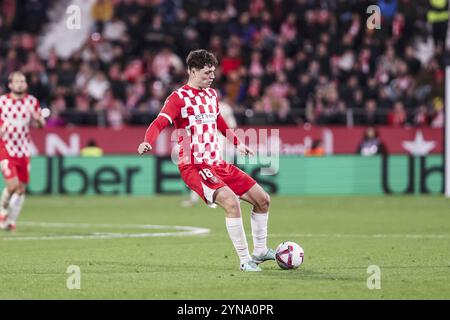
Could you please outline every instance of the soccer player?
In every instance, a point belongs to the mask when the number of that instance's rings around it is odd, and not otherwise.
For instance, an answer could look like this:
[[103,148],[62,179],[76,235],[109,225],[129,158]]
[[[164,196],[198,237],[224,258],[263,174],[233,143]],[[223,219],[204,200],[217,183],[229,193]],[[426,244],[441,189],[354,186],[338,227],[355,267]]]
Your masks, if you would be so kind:
[[11,231],[16,230],[16,222],[24,203],[26,187],[29,181],[30,167],[30,126],[34,123],[41,128],[45,126],[45,120],[40,111],[40,106],[38,100],[31,95],[27,94],[27,84],[25,76],[22,72],[12,72],[8,78],[8,86],[11,92],[0,97],[0,161],[1,169],[5,182],[5,186],[1,195],[0,202],[0,229]]
[[[174,124],[178,134],[178,143],[180,147],[178,166],[183,180],[188,187],[193,190],[211,207],[221,206],[225,211],[225,217],[226,228],[240,260],[240,269],[244,271],[261,271],[258,264],[267,260],[275,260],[275,250],[267,248],[267,228],[270,197],[254,179],[235,166],[227,163],[222,159],[218,139],[218,130],[225,136],[231,136],[239,154],[252,155],[253,151],[239,140],[237,136],[230,130],[219,111],[216,91],[210,87],[215,77],[214,73],[218,62],[213,54],[205,50],[196,50],[190,52],[186,60],[189,76],[188,83],[170,94],[157,118],[152,122],[146,131],[144,141],[138,146],[138,153],[142,154],[151,150],[153,144],[161,130],[170,124]],[[252,256],[250,255],[242,220],[239,199],[246,201],[253,205],[251,216],[251,224],[254,248]]]

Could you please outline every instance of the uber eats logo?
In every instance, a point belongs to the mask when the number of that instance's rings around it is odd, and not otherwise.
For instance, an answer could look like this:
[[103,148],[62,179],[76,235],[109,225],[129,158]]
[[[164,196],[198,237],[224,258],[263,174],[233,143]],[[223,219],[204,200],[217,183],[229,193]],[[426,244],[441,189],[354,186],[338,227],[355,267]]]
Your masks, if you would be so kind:
[[127,163],[127,159],[123,160],[119,160],[112,158],[101,158],[93,165],[94,159],[89,158],[72,158],[72,160],[62,157],[48,157],[43,159],[44,165],[37,168],[33,167],[31,171],[31,183],[28,189],[29,194],[85,194],[89,193],[100,194],[131,194],[136,193],[138,186],[143,185],[142,180],[146,180],[142,175],[144,165],[135,165]]
[[[388,194],[397,193],[411,194],[416,193],[426,194],[433,193],[444,193],[444,170],[443,161],[440,156],[437,162],[435,157],[426,156],[436,147],[436,142],[425,140],[422,132],[417,130],[414,140],[402,142],[403,147],[410,155],[410,156],[402,161],[395,163],[396,159],[391,159],[387,156],[382,156],[382,187],[384,192]],[[407,159],[407,163],[403,161]]]
[[387,156],[382,156],[382,173],[381,180],[383,192],[387,194],[411,194],[418,193],[423,194],[440,193],[444,193],[444,167],[440,159],[440,164],[433,160],[437,158],[422,156],[417,156],[411,155],[407,157],[396,158]]

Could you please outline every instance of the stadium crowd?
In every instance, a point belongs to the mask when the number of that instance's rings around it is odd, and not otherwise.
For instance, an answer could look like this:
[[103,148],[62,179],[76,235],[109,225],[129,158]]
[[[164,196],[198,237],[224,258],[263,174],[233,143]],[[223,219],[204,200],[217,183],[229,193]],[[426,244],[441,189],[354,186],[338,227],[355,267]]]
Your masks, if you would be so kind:
[[[186,81],[185,58],[191,49],[206,48],[216,54],[220,64],[217,70],[215,87],[220,91],[222,98],[233,107],[238,124],[333,124],[340,125],[443,126],[444,71],[449,62],[449,51],[445,45],[448,22],[448,3],[444,0],[264,0],[96,0],[91,9],[91,16],[95,23],[87,42],[67,59],[60,58],[53,49],[45,59],[37,54],[39,36],[46,32],[45,25],[52,21],[46,10],[59,1],[43,0],[16,1],[5,0],[0,3],[0,79],[5,85],[0,87],[0,94],[6,91],[7,74],[19,69],[27,74],[31,94],[53,110],[47,125],[56,127],[70,125],[95,125],[119,128],[124,125],[148,124],[158,113],[168,93]],[[365,24],[370,15],[366,9],[374,3],[381,9],[381,29],[369,29]],[[440,3],[446,4],[443,11]]]

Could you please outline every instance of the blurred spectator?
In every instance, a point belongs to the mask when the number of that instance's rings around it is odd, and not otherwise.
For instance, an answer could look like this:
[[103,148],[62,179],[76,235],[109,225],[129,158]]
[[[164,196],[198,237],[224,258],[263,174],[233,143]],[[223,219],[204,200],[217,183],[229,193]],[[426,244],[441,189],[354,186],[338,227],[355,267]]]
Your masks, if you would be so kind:
[[47,20],[47,9],[49,5],[49,0],[29,0],[24,2],[24,15],[27,18],[20,22],[23,26],[24,30],[30,32],[34,32],[40,28]]
[[89,97],[85,91],[83,91],[83,93],[76,96],[75,100],[76,110],[76,111],[85,113],[86,112],[90,110],[90,102]]
[[[131,84],[141,80],[144,75],[144,68],[143,61],[139,59],[133,59],[125,68],[123,75],[124,79]],[[153,63],[161,63],[160,66],[162,71],[158,74],[154,74],[160,77],[169,77],[169,73],[162,73],[169,70],[170,64],[169,59],[162,61],[164,60],[157,60],[155,59]]]
[[123,104],[119,101],[115,99],[113,101],[112,99],[112,104],[108,106],[108,107],[106,115],[107,119],[107,122],[110,127],[114,129],[119,129],[123,127],[124,123],[124,111]]
[[425,104],[421,104],[423,105],[418,106],[415,111],[413,115],[412,121],[411,121],[414,126],[425,127],[423,126],[428,126],[430,121],[428,114],[428,109],[426,105]]
[[40,78],[38,73],[32,73],[29,80],[28,90],[31,95],[40,97],[40,104],[43,106],[48,106],[49,104],[49,96],[50,94],[47,86],[43,84],[41,78]]
[[390,99],[389,98],[386,87],[379,88],[378,95],[372,99],[375,100],[376,100],[379,110],[382,110],[382,112],[386,112],[386,110],[390,109],[392,105],[393,101]]
[[64,120],[61,116],[61,112],[57,107],[53,107],[52,106],[50,115],[46,120],[46,128],[55,128],[64,127],[66,124]]
[[382,114],[379,113],[377,109],[377,104],[375,100],[371,99],[365,102],[364,111],[361,115],[357,115],[357,119],[358,119],[357,123],[360,124],[369,125],[374,126],[384,124],[385,122],[383,118]]
[[304,155],[307,156],[324,156],[325,154],[325,149],[324,149],[322,140],[318,139],[316,140],[314,140],[311,146],[311,147],[306,150]]
[[384,145],[380,139],[376,130],[374,127],[367,127],[364,132],[364,136],[363,136],[362,140],[358,146],[357,153],[363,156],[371,156],[380,154],[384,154],[386,151]]
[[102,33],[104,28],[104,24],[112,19],[114,12],[114,7],[111,0],[96,0],[91,9],[92,18],[93,18],[96,24],[96,31],[100,33],[101,34]]
[[1,12],[5,18],[5,23],[6,27],[10,28],[16,16],[17,5],[15,0],[3,0],[1,4]]
[[22,68],[22,71],[28,74],[33,73],[40,73],[45,71],[45,69],[37,54],[34,52],[30,52],[28,55],[27,60],[25,64]]
[[421,63],[417,56],[415,49],[411,45],[407,45],[405,48],[405,61],[407,65],[408,69],[412,76],[416,76],[420,70],[421,68]]
[[142,80],[132,85],[134,86],[129,86],[127,90],[126,95],[125,110],[129,111],[133,110],[139,103],[144,96],[145,94],[145,87],[143,82]]
[[56,53],[56,51],[54,47],[53,46],[50,50],[50,51],[47,58],[46,65],[47,72],[51,72],[55,71],[57,66],[59,62],[59,59]]
[[75,83],[74,83],[76,90],[80,91],[85,89],[86,88],[89,81],[92,77],[93,75],[93,71],[89,64],[87,63],[82,63],[75,77]]
[[264,68],[262,62],[262,57],[261,52],[257,51],[253,51],[251,55],[251,59],[249,67],[249,75],[253,77],[259,77],[263,76],[264,72]]
[[283,71],[285,67],[286,59],[285,53],[283,47],[279,46],[276,46],[273,51],[273,57],[270,64],[271,70],[273,70],[275,73]]
[[320,76],[317,88],[316,99],[316,111],[317,115],[316,116],[318,124],[345,124],[346,120],[346,106],[344,102],[340,99],[335,84],[328,81],[328,79],[324,76]]
[[440,46],[441,48],[445,48],[445,42],[447,35],[447,31],[449,20],[449,5],[448,0],[428,0],[429,4],[429,9],[427,13],[427,21],[431,24],[432,28],[433,38],[436,46]]
[[261,100],[261,103],[256,106],[255,111],[259,112],[276,114],[280,122],[285,122],[287,118],[290,108],[290,103],[287,97],[290,87],[288,82],[284,73],[278,73],[276,78],[276,82],[272,83],[266,90]]
[[183,70],[183,64],[182,60],[167,47],[165,47],[155,56],[152,65],[152,70],[154,75],[163,82],[168,83],[171,81],[174,74],[179,73]]
[[126,24],[116,16],[113,16],[112,19],[106,22],[104,28],[103,32],[103,36],[106,40],[111,41],[118,41],[122,38],[126,31]]
[[7,74],[9,74],[19,69],[20,62],[16,50],[10,49],[7,54],[5,62],[5,67],[4,67],[6,75]]
[[[349,105],[357,104],[363,102],[358,100],[365,98],[363,96],[359,97],[362,93],[358,83],[358,77],[355,75],[353,75],[348,78],[346,82],[341,84],[339,88],[339,94],[341,98],[344,101]],[[357,103],[356,100],[357,100],[359,101]]]
[[61,66],[61,68],[57,70],[57,82],[58,86],[59,86],[69,89],[72,87],[75,82],[76,76],[75,70],[72,69],[72,65],[68,61],[64,61]]
[[94,77],[90,79],[88,83],[87,84],[87,90],[89,94],[93,99],[97,100],[101,100],[103,97],[106,91],[109,87],[109,83],[103,72],[98,71]]
[[85,147],[83,147],[80,151],[80,156],[85,157],[101,157],[103,154],[103,150],[99,147],[94,139],[90,139],[87,143]]
[[442,99],[439,98],[435,98],[433,102],[433,106],[434,108],[432,114],[431,127],[436,128],[443,128],[444,126],[444,105]]
[[403,102],[399,101],[396,101],[393,106],[393,109],[388,113],[387,118],[387,124],[393,126],[401,126],[405,125],[407,121],[407,117]]
[[241,75],[239,71],[240,70],[234,70],[229,72],[227,77],[226,79],[224,91],[225,91],[225,95],[228,96],[230,101],[234,104],[238,103],[239,96],[242,88],[242,84],[243,84]]
[[240,57],[240,48],[236,45],[234,45],[229,47],[226,53],[221,62],[222,75],[226,76],[230,73],[239,69],[242,64],[242,60]]
[[297,38],[297,26],[296,15],[293,13],[289,13],[286,18],[286,19],[282,24],[280,30],[280,34],[286,41],[291,42],[295,41]]

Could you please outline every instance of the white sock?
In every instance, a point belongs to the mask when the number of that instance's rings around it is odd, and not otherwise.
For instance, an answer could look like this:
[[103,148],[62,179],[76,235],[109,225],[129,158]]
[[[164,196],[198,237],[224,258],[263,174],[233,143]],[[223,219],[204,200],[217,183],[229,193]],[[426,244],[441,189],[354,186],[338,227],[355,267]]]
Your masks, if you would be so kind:
[[242,264],[251,261],[251,259],[248,248],[246,237],[243,226],[242,217],[236,218],[230,218],[226,217],[226,225],[230,238],[232,241],[240,260],[240,264]]
[[9,201],[10,196],[11,196],[7,188],[5,187],[2,192],[1,198],[0,201],[0,217],[3,217],[7,215],[8,214],[7,207],[6,205],[5,207],[5,203]]
[[10,201],[8,212],[7,223],[14,223],[16,222],[22,208],[25,199],[25,195],[24,194],[20,195],[16,194],[13,194]]
[[257,255],[258,256],[266,254],[268,249],[267,246],[267,237],[268,213],[254,213],[252,210],[251,217],[251,224],[252,232],[254,247],[253,255]]

